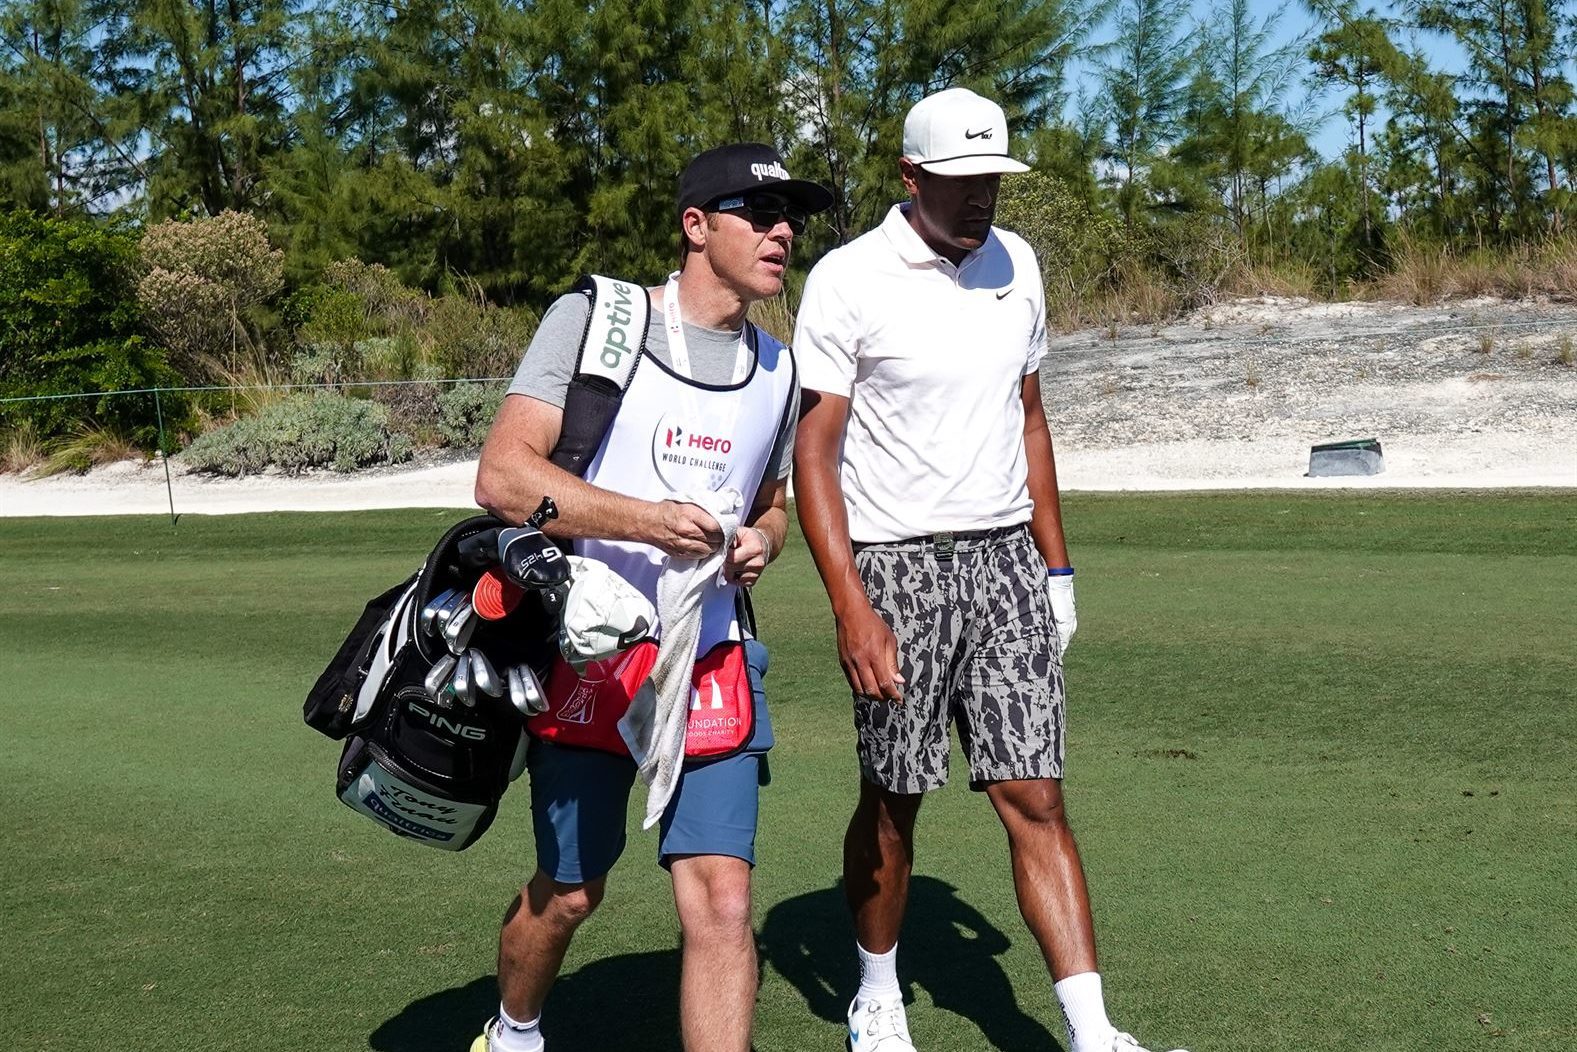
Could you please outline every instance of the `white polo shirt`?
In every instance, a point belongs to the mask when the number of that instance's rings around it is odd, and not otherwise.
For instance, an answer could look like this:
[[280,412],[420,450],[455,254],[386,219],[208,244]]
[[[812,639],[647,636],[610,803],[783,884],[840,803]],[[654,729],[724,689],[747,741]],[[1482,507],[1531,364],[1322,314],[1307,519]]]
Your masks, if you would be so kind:
[[808,276],[793,343],[803,387],[851,399],[839,471],[852,541],[869,543],[897,540],[935,532],[983,529],[1028,522],[1032,513],[1024,445],[1023,378],[1037,372],[1046,348],[1043,281],[1032,249],[1014,233],[993,228],[987,242],[955,266],[928,247],[906,220],[907,205],[896,205],[877,228],[825,256]]

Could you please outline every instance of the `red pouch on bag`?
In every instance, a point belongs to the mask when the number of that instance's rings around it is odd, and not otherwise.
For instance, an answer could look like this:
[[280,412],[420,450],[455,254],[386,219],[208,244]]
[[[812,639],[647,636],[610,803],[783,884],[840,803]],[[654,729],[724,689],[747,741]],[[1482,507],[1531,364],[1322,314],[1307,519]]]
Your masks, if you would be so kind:
[[[562,745],[596,749],[621,755],[630,755],[617,727],[641,684],[649,677],[657,656],[657,643],[645,640],[619,656],[591,664],[579,675],[562,657],[556,660],[547,685],[548,709],[526,721],[528,731],[536,737]],[[695,662],[686,740],[685,756],[697,759],[716,759],[742,750],[754,732],[754,704],[741,642],[724,640]]]
[[711,759],[731,755],[743,749],[750,741],[754,731],[754,705],[743,644],[737,641],[726,641],[715,646],[695,663],[690,711],[688,719],[685,754],[688,758]]

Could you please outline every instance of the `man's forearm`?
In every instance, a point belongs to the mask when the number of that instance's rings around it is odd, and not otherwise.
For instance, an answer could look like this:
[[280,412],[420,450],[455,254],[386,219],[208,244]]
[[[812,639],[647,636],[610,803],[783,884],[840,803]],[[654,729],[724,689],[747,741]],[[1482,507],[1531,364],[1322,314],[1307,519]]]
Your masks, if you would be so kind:
[[835,616],[840,617],[856,605],[869,603],[853,560],[845,507],[840,485],[831,462],[825,464],[801,463],[797,458],[795,476],[797,512],[803,533],[829,598]]
[[1057,481],[1054,455],[1049,429],[1042,420],[1039,427],[1027,426],[1025,436],[1029,488],[1034,507],[1030,528],[1037,547],[1049,567],[1065,567],[1070,565],[1060,510],[1060,494]]
[[650,536],[648,524],[654,504],[597,487],[541,458],[527,454],[515,458],[506,468],[484,456],[478,475],[477,500],[482,507],[504,521],[520,524],[537,508],[544,496],[551,496],[558,507],[559,517],[545,527],[547,534],[568,539],[587,538],[640,541]]
[[1033,504],[1031,529],[1037,548],[1049,567],[1066,567],[1070,565],[1061,519],[1060,498],[1052,439],[1042,398],[1038,373],[1023,378],[1021,396],[1024,412],[1024,439],[1029,491]]
[[788,524],[786,508],[779,506],[771,506],[751,516],[751,518],[744,524],[761,532],[767,543],[768,555],[768,562],[774,561],[783,550],[786,543]]

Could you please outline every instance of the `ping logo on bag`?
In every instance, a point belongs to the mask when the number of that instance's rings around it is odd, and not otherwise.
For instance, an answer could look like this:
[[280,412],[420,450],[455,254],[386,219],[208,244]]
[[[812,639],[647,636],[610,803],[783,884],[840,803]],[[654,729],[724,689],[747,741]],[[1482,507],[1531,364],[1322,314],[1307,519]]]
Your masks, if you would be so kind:
[[488,736],[486,728],[453,721],[438,712],[433,711],[423,704],[408,700],[406,708],[409,713],[425,720],[433,729],[447,733],[457,738],[472,741],[485,741]]

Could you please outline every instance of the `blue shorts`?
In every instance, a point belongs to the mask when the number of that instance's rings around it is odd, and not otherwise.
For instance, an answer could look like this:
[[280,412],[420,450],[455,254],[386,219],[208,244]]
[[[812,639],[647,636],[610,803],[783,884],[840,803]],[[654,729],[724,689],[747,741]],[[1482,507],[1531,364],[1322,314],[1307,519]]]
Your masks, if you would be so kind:
[[[637,768],[629,757],[589,749],[561,746],[533,738],[529,745],[527,763],[538,868],[560,883],[577,884],[599,879],[608,873],[625,849],[628,803]],[[756,729],[747,749],[724,759],[686,764],[659,825],[658,862],[667,868],[676,855],[722,855],[740,858],[754,866],[759,788],[770,780],[765,752],[773,740],[759,673],[765,672],[765,652],[750,653]]]

